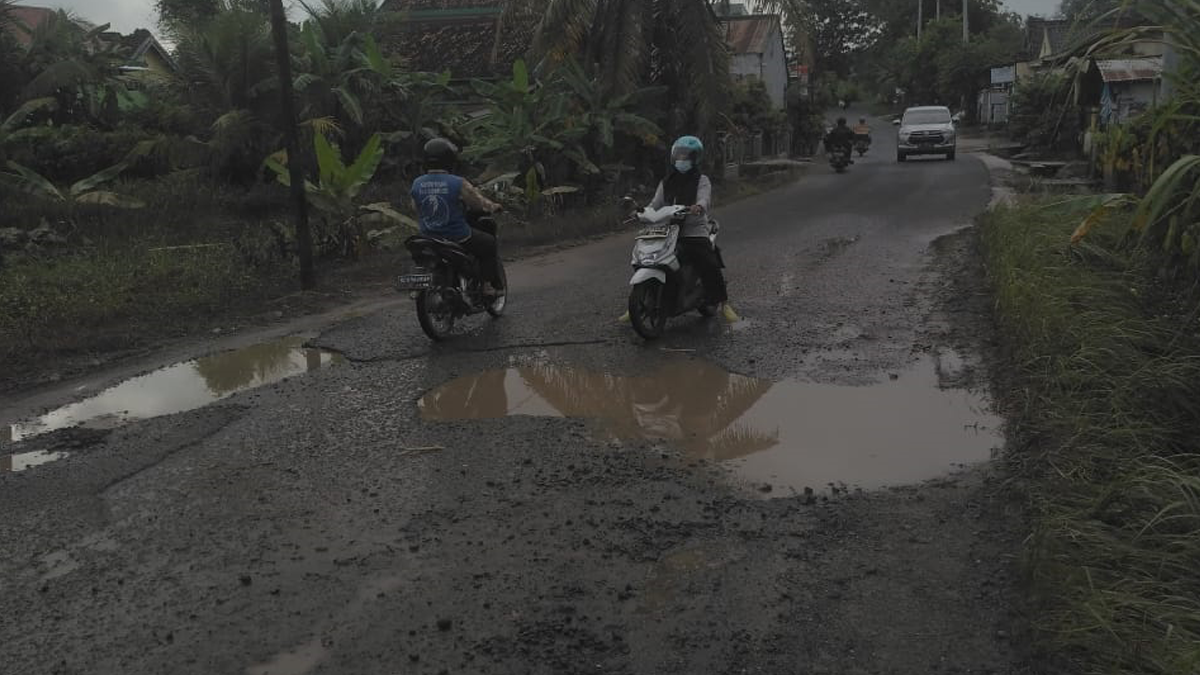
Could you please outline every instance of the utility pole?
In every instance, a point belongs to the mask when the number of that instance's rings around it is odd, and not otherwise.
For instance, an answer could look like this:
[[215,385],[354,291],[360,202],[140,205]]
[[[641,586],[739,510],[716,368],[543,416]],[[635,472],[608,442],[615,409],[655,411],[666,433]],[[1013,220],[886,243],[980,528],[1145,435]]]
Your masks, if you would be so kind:
[[299,260],[301,289],[310,290],[315,284],[312,251],[312,240],[309,225],[305,183],[297,129],[297,123],[293,98],[293,86],[288,41],[287,22],[281,0],[269,0],[271,19],[281,96],[281,115],[288,162],[293,210]]
[[969,43],[969,0],[963,0],[963,40],[964,44]]
[[940,21],[941,13],[940,9],[941,7],[941,0],[937,0],[936,5],[936,14],[935,18]]
[[918,41],[920,40],[921,36],[923,20],[923,6],[924,0],[918,0],[917,34]]

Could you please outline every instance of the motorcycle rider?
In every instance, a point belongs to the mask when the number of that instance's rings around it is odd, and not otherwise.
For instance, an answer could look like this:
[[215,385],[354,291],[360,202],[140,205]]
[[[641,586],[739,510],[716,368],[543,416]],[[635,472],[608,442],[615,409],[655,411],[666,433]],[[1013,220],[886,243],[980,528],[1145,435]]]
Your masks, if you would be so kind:
[[844,151],[849,156],[852,150],[855,137],[855,133],[847,125],[847,121],[845,117],[839,117],[835,126],[826,136],[825,141],[825,145],[828,152]]
[[860,137],[866,141],[869,146],[870,142],[871,128],[869,125],[865,117],[860,117],[857,125],[853,129],[853,131],[857,137]]
[[469,212],[495,213],[503,207],[488,199],[466,179],[452,173],[457,163],[458,148],[446,138],[433,138],[423,146],[423,162],[426,173],[413,181],[410,193],[417,211],[421,234],[456,242],[479,260],[484,295],[495,296],[504,294],[503,283],[499,277],[498,246],[494,236],[471,226]]
[[709,238],[711,227],[709,216],[712,188],[710,180],[700,169],[704,148],[702,142],[696,136],[682,136],[672,145],[667,175],[660,183],[648,208],[657,209],[667,205],[684,205],[690,208],[680,232],[679,251],[681,259],[694,266],[699,274],[708,302],[724,305],[727,300],[727,289],[718,252]]

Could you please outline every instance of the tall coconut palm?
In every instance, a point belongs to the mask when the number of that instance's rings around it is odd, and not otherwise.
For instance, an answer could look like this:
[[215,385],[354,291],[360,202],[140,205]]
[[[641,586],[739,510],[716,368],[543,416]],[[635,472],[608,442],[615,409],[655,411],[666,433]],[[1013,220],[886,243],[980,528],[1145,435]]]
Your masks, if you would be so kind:
[[501,20],[506,31],[518,26],[534,26],[533,52],[544,73],[573,56],[578,58],[588,72],[598,75],[601,88],[612,97],[627,94],[647,85],[667,85],[672,103],[668,125],[673,132],[683,129],[710,129],[724,108],[729,86],[729,55],[721,26],[707,0],[513,0],[507,4]]
[[202,26],[191,28],[182,33],[178,47],[179,78],[189,105],[205,120],[211,123],[211,134],[207,142],[212,169],[233,180],[250,180],[264,157],[279,146],[275,122],[277,81],[268,18],[260,12],[235,7],[224,8]]

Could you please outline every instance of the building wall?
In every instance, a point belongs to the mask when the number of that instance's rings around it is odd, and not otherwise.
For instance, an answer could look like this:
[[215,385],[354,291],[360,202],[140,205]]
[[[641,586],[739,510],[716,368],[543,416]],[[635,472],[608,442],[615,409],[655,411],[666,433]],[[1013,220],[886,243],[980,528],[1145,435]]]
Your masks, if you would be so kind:
[[781,37],[776,29],[769,41],[767,52],[763,54],[737,54],[733,56],[730,66],[732,75],[735,80],[753,78],[764,80],[768,94],[777,109],[784,109],[786,105],[786,91],[788,79],[787,64]]
[[786,109],[786,91],[788,79],[787,64],[782,37],[777,27],[772,33],[769,43],[768,51],[763,55],[763,68],[765,75],[768,93],[778,109]]
[[1125,121],[1143,112],[1153,105],[1157,103],[1158,83],[1154,81],[1142,81],[1138,82],[1112,84],[1111,89],[1118,103],[1118,117],[1121,121]]

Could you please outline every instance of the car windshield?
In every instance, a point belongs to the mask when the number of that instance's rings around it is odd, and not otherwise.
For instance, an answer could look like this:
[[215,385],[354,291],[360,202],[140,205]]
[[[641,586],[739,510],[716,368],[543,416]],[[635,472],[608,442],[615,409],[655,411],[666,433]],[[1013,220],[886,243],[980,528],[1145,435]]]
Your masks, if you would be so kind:
[[910,111],[905,114],[903,120],[903,125],[943,124],[949,123],[951,119],[949,113],[944,110],[920,110],[916,111]]

